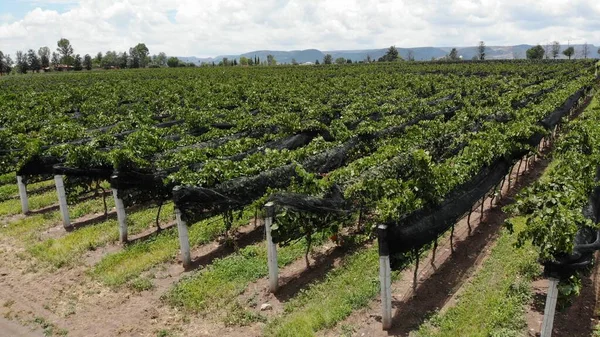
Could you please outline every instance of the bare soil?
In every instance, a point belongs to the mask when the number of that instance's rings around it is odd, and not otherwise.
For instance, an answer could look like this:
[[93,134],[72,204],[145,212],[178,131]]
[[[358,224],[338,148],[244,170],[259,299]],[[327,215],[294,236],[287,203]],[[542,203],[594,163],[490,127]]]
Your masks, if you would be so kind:
[[[86,272],[90,266],[96,263],[106,254],[117,251],[123,247],[117,243],[87,253],[83,264],[69,269],[52,270],[43,268],[31,261],[17,242],[6,238],[0,238],[0,316],[5,317],[0,322],[0,337],[3,331],[11,331],[10,336],[40,336],[40,321],[49,323],[55,333],[63,329],[68,332],[68,336],[155,336],[162,330],[173,332],[181,336],[258,336],[263,329],[259,326],[250,329],[238,327],[233,328],[223,327],[222,322],[215,322],[209,317],[191,316],[163,303],[161,297],[173,284],[188,274],[183,268],[180,261],[174,261],[156,269],[156,277],[153,281],[155,287],[148,291],[136,292],[127,288],[111,289],[93,280]],[[213,242],[195,249],[193,254],[198,262],[197,268],[210,263],[215,258],[232,252],[233,248]],[[261,239],[263,231],[261,227],[255,227],[254,222],[250,225],[242,226],[236,236],[239,248]],[[37,332],[30,329],[37,328]],[[211,260],[205,257],[212,256]]]

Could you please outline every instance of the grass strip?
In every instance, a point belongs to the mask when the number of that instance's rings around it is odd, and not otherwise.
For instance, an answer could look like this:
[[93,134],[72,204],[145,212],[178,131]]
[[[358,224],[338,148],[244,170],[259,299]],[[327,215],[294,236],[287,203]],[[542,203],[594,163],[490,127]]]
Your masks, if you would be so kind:
[[[58,203],[58,199],[57,194],[55,190],[51,190],[43,193],[28,196],[30,209],[34,210],[49,206]],[[9,216],[19,214],[22,212],[20,199],[11,199],[0,202],[0,217],[5,216]]]
[[[267,251],[264,243],[260,243],[248,246],[229,256],[216,260],[209,266],[182,280],[171,289],[163,298],[172,305],[194,312],[200,312],[222,308],[235,303],[236,297],[244,291],[248,284],[268,275],[267,258]],[[283,267],[302,257],[305,250],[305,243],[303,239],[288,246],[278,248],[278,265]]]
[[[155,266],[174,259],[179,251],[179,243],[176,229],[172,229],[164,232],[150,240],[143,241],[130,246],[120,252],[106,256],[93,268],[92,275],[97,279],[110,286],[119,286],[139,276],[143,272],[148,270]],[[191,248],[197,246],[208,243],[216,239],[220,235],[225,234],[225,225],[222,217],[214,217],[195,224],[189,227],[189,236]],[[232,229],[237,228],[243,224],[247,224],[252,215],[251,212],[245,212],[240,219],[233,224]]]
[[8,173],[0,175],[0,186],[9,185],[7,184],[12,184],[16,185],[16,174],[13,172],[9,173]]
[[[532,299],[531,281],[540,274],[541,268],[537,261],[538,254],[534,248],[529,244],[520,249],[515,248],[516,235],[511,235],[507,230],[503,230],[489,257],[484,263],[481,269],[477,272],[473,281],[465,286],[464,292],[459,298],[458,303],[443,314],[436,314],[427,322],[422,325],[417,334],[421,337],[446,336],[521,336],[525,335],[526,322],[524,316],[524,306]],[[522,231],[525,226],[525,218],[513,218],[515,233]]]
[[[0,229],[0,233],[18,239],[26,245],[31,245],[37,243],[41,240],[41,232],[57,225],[62,221],[59,210],[41,214],[29,215],[10,222],[4,227]],[[70,215],[73,220],[87,214],[103,212],[103,206],[101,201],[97,199],[91,199],[69,206]],[[115,202],[111,199],[107,199],[107,203],[108,207],[113,207]]]
[[[0,185],[0,200],[19,199],[19,193],[18,186],[16,180],[12,183],[8,184]],[[27,187],[29,195],[40,194],[35,192],[33,192],[39,189],[50,186],[54,186],[54,180],[47,180],[49,181],[44,181],[36,183],[30,184]]]
[[[28,251],[39,260],[58,268],[80,261],[84,252],[88,250],[93,250],[110,242],[117,241],[119,236],[118,229],[118,221],[115,219],[110,219],[97,224],[79,229],[60,238],[54,239],[49,239],[43,242],[28,247]],[[128,214],[128,230],[130,234],[134,234],[139,233],[146,229],[155,222],[157,207],[153,207],[130,214]],[[170,221],[173,217],[173,204],[168,204],[163,206],[160,218],[161,222]]]
[[345,257],[341,266],[329,273],[323,282],[314,284],[289,301],[286,305],[284,315],[270,322],[265,329],[265,336],[314,336],[316,332],[323,329],[330,328],[348,316],[355,310],[366,306],[379,292],[379,270],[377,245],[361,249],[353,254]]

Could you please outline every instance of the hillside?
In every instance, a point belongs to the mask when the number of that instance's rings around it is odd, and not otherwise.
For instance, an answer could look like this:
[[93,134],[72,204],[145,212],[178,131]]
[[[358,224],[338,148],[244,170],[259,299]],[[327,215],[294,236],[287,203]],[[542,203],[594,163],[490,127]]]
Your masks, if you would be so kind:
[[[268,54],[270,54],[274,56],[278,63],[291,63],[294,59],[300,63],[321,61],[326,54],[331,54],[334,59],[341,57],[355,61],[365,60],[369,56],[373,59],[377,59],[385,54],[387,48],[380,49],[322,51],[315,49],[284,51],[262,50],[249,52],[238,55],[221,55],[211,58],[183,57],[177,57],[186,62],[192,62],[199,65],[203,62],[209,63],[213,62],[217,63],[224,58],[231,60],[243,57],[251,58],[258,57],[262,60],[266,60]],[[532,45],[522,44],[511,46],[487,46],[486,51],[487,59],[520,59],[525,58],[526,50],[532,47]],[[415,60],[424,61],[443,57],[449,53],[452,47],[419,47],[415,48],[398,48],[400,55],[407,60],[409,51],[413,52]],[[459,54],[466,60],[471,59],[477,55],[477,46],[470,47],[457,47]],[[597,53],[598,47],[589,44],[589,52],[588,57],[597,57]],[[583,54],[583,45],[573,45],[576,51],[575,56],[579,59]],[[567,46],[561,46],[561,51],[560,58],[567,58],[561,53]]]

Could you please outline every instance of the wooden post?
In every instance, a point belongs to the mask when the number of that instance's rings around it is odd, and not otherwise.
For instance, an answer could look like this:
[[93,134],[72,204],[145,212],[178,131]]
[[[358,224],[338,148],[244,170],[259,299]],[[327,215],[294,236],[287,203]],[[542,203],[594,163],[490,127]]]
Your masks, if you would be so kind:
[[181,213],[179,209],[175,209],[177,226],[178,230],[178,235],[179,239],[183,265],[184,269],[188,269],[192,265],[190,246],[188,228],[186,223],[182,220]]
[[269,290],[273,293],[277,291],[278,285],[278,269],[277,248],[275,243],[273,243],[271,232],[271,226],[272,226],[275,214],[275,208],[273,202],[268,202],[265,206],[265,211],[266,215],[265,220],[265,226],[266,240],[268,260],[269,282]]
[[67,202],[66,194],[62,175],[55,175],[54,178],[58,197],[59,205],[60,210],[63,221],[64,228],[71,228],[70,217]]
[[558,294],[558,288],[559,280],[550,276],[549,280],[549,284],[543,319],[541,330],[541,337],[550,337],[552,334],[553,324]]
[[379,277],[380,279],[382,308],[382,326],[383,330],[387,330],[391,328],[392,318],[391,288],[391,272],[389,254],[389,249],[387,239],[387,225],[378,225],[378,238],[380,269]]
[[27,189],[26,185],[23,181],[22,177],[21,176],[17,176],[17,181],[20,199],[21,203],[22,211],[23,214],[27,214],[29,211],[29,205],[27,193]]
[[118,198],[118,189],[112,189],[115,202],[116,212],[117,210],[117,216],[119,224],[119,238],[121,243],[126,243],[128,240],[127,217],[122,199]]

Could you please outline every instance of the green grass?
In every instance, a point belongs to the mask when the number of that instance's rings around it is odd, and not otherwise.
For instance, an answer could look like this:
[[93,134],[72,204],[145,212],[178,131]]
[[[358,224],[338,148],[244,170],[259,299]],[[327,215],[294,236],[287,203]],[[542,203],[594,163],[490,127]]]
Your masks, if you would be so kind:
[[[538,254],[532,246],[528,245],[521,249],[515,248],[516,235],[511,235],[507,230],[503,230],[497,243],[490,255],[476,275],[472,283],[466,285],[464,292],[460,297],[456,305],[443,314],[438,314],[422,325],[418,332],[418,336],[424,337],[441,336],[516,336],[523,336],[525,332],[524,306],[531,300],[530,282],[540,274],[540,267],[536,260]],[[516,233],[525,227],[525,218],[514,219]]]
[[350,315],[353,311],[366,306],[379,292],[379,268],[377,246],[362,249],[344,259],[342,266],[329,273],[323,282],[315,283],[286,304],[284,315],[270,322],[265,329],[265,336],[292,336],[296,337],[309,336],[314,336],[316,332],[323,329],[330,328]]
[[[19,192],[18,187],[16,180],[12,183],[3,185],[0,185],[0,200],[17,199],[19,198]],[[46,187],[50,186],[54,186],[54,180],[49,180],[28,185],[28,192],[31,196],[35,190]]]
[[16,184],[16,175],[13,171],[12,173],[8,173],[0,175],[0,186],[11,184],[17,185]]
[[[57,194],[55,190],[51,190],[43,193],[28,196],[29,202],[29,206],[30,210],[34,210],[49,206],[58,203],[58,199]],[[19,214],[22,212],[20,199],[10,199],[4,201],[0,203],[0,217],[5,216],[9,216]]]
[[[35,244],[41,240],[41,232],[57,225],[62,222],[60,214],[57,210],[49,213],[30,215],[11,222],[5,227],[0,229],[0,233],[17,239],[23,242],[27,245]],[[104,211],[101,199],[91,199],[69,206],[70,215],[72,220],[87,214]],[[112,207],[114,203],[111,199],[107,199],[108,207]]]
[[[58,268],[75,263],[80,259],[85,251],[93,250],[106,244],[118,240],[118,221],[114,218],[101,223],[79,229],[60,238],[56,239],[50,239],[40,243],[28,247],[28,251],[40,261],[47,263]],[[147,228],[151,227],[155,220],[157,208],[148,208],[128,215],[128,230],[130,234],[136,234]],[[161,211],[161,221],[167,221],[173,218],[173,204],[166,204]]]
[[[268,271],[267,262],[267,252],[264,242],[243,248],[236,253],[221,259],[215,260],[212,265],[182,280],[163,297],[172,305],[194,312],[200,312],[228,307],[235,304],[235,298],[244,291],[249,283],[253,282],[267,275]],[[278,263],[281,268],[304,255],[305,245],[303,240],[286,247],[279,247],[278,252]]]
[[[176,229],[172,229],[162,233],[151,239],[129,246],[125,249],[117,253],[106,256],[92,269],[92,275],[97,279],[110,286],[119,286],[134,278],[138,277],[141,273],[150,269],[155,266],[175,258],[179,250],[179,243]],[[212,241],[225,232],[225,226],[221,217],[215,217],[198,223],[189,227],[189,237],[191,247],[198,246]],[[245,212],[239,220],[231,227],[236,228],[243,224],[247,224],[251,216],[250,212]]]

